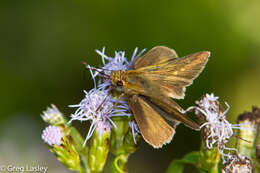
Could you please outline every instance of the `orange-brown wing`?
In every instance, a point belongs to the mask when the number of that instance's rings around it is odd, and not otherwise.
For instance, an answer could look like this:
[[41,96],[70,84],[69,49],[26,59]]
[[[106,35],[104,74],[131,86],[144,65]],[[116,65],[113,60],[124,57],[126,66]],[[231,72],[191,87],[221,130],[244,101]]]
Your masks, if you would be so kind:
[[192,84],[193,80],[199,75],[204,68],[207,62],[211,52],[204,51],[202,52],[195,53],[182,58],[176,58],[160,64],[143,67],[136,70],[129,70],[127,75],[128,77],[128,82],[134,84],[140,88],[143,88],[143,95],[148,96],[152,93],[160,93],[165,96],[168,96],[173,98],[180,99],[184,98],[185,94],[185,88]]
[[149,66],[162,63],[168,61],[168,60],[177,58],[177,55],[175,51],[174,50],[164,46],[158,46],[153,48],[144,55],[136,59],[136,60],[133,65],[133,69],[137,69],[143,67]]
[[[129,101],[129,105],[133,113],[135,119],[140,130],[141,134],[146,142],[153,146],[154,148],[158,148],[162,146],[164,144],[169,143],[172,139],[175,133],[175,129],[168,124],[160,115],[159,113],[163,114],[164,113],[161,109],[159,112],[157,107],[156,109],[154,105],[143,97],[138,95],[134,95],[130,97]],[[174,122],[174,127],[178,124],[178,120]]]
[[160,93],[154,93],[156,94],[151,94],[151,96],[147,99],[150,101],[155,105],[161,109],[165,112],[167,112],[167,114],[166,115],[162,114],[167,120],[171,121],[175,121],[177,120],[182,123],[186,126],[194,130],[200,130],[200,126],[194,121],[188,117],[188,116],[183,113],[184,112],[183,110],[172,98],[163,96],[164,95],[160,95]]

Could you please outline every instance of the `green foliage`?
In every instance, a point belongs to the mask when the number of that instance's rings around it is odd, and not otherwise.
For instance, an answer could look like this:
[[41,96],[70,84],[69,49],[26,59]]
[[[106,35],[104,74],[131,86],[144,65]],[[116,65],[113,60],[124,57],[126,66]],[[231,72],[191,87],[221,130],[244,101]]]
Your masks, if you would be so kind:
[[173,160],[170,164],[166,172],[167,173],[182,173],[186,164],[190,164],[194,166],[197,166],[199,158],[199,152],[193,152],[186,154],[182,159],[178,160]]

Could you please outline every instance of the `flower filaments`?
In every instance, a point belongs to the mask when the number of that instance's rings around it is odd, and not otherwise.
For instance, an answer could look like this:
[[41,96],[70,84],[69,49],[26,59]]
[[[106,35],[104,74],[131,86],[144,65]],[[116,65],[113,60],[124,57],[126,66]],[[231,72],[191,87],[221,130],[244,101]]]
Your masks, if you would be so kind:
[[247,157],[239,155],[240,154],[234,154],[236,155],[229,156],[227,160],[224,165],[223,170],[222,168],[222,173],[251,173],[253,169],[253,167],[251,161]]
[[[76,119],[81,121],[90,120],[92,121],[87,137],[85,142],[91,137],[96,127],[98,131],[101,134],[105,129],[111,131],[112,126],[116,127],[110,117],[117,116],[130,116],[129,110],[130,110],[128,105],[126,101],[115,98],[110,97],[108,92],[110,89],[111,84],[109,78],[101,78],[97,85],[95,81],[95,77],[100,73],[109,76],[112,71],[123,70],[127,70],[131,68],[132,64],[136,58],[140,56],[145,50],[144,48],[139,54],[138,52],[138,48],[135,49],[129,62],[125,56],[125,51],[115,51],[115,57],[108,57],[105,53],[105,48],[103,48],[102,51],[96,50],[99,55],[101,55],[102,61],[104,66],[99,69],[95,69],[96,71],[94,74],[90,66],[86,66],[90,71],[90,72],[94,81],[95,88],[99,89],[92,89],[89,93],[85,92],[86,96],[79,105],[73,105],[70,107],[78,107],[77,111],[70,117],[72,117],[71,121]],[[99,111],[95,111],[96,106],[101,104],[100,100],[104,100],[106,94],[106,100],[103,104],[105,108]],[[133,138],[135,142],[134,134],[137,128],[136,124],[135,126],[131,126],[134,131]],[[90,107],[89,104],[91,102],[96,103],[96,105]],[[129,125],[134,125],[130,123]],[[116,106],[113,105],[116,104]]]
[[83,145],[85,145],[88,139],[92,136],[93,132],[97,129],[101,136],[103,131],[110,131],[113,125],[116,129],[116,127],[112,120],[111,121],[111,117],[116,116],[129,116],[129,115],[126,111],[128,110],[126,106],[122,104],[117,105],[117,101],[109,96],[106,91],[94,88],[88,92],[84,91],[85,93],[85,97],[79,104],[75,105],[70,105],[70,107],[75,107],[79,108],[75,111],[75,113],[71,115],[71,119],[70,122],[74,120],[85,121],[91,121],[91,123],[88,134]]
[[66,121],[63,116],[61,112],[58,110],[56,106],[52,104],[50,108],[49,106],[46,111],[45,110],[41,116],[44,121],[52,125],[55,125],[64,124]]
[[135,144],[137,144],[135,137],[136,133],[139,133],[140,135],[140,131],[135,121],[133,119],[132,121],[128,121],[130,122],[128,123],[130,128],[131,128],[133,139]]
[[[131,68],[132,64],[136,58],[137,58],[146,50],[144,49],[138,54],[137,55],[138,49],[138,48],[135,49],[133,53],[130,61],[129,62],[125,56],[125,52],[123,51],[115,51],[115,56],[113,57],[109,57],[106,55],[105,54],[105,47],[101,50],[103,51],[96,50],[97,53],[101,56],[103,64],[103,67],[100,69],[104,69],[104,74],[106,75],[110,75],[111,71],[124,70],[128,70]],[[99,86],[101,88],[106,88],[111,85],[109,79],[106,79],[100,83]],[[96,76],[100,72],[97,72],[93,75]]]
[[[197,106],[190,107],[188,110],[193,109],[195,110],[195,113],[198,117],[203,123],[201,126],[202,131],[202,135],[204,139],[206,148],[209,149],[213,149],[213,147],[216,147],[221,155],[224,166],[221,173],[250,173],[252,170],[251,160],[246,157],[238,154],[238,150],[234,148],[230,148],[226,147],[226,144],[233,135],[234,133],[233,129],[242,129],[241,124],[235,125],[229,123],[226,119],[226,115],[229,109],[229,105],[225,102],[227,108],[225,111],[218,101],[218,97],[213,94],[207,94],[199,100],[195,102]],[[232,155],[230,151],[235,151],[236,153]]]
[[233,129],[235,128],[239,128],[238,125],[233,125],[229,123],[226,119],[226,114],[230,108],[228,104],[226,102],[227,109],[224,111],[222,107],[220,105],[218,101],[218,97],[215,97],[214,94],[206,94],[203,98],[198,101],[196,101],[197,106],[193,107],[195,110],[195,114],[199,116],[200,118],[203,117],[205,122],[201,126],[203,132],[203,136],[206,144],[207,149],[211,149],[214,147],[212,146],[217,146],[218,149],[222,155],[222,157],[227,156],[229,155],[224,154],[224,149],[231,150],[236,150],[234,149],[225,147],[225,145],[228,141],[233,135],[234,134]]
[[44,142],[51,146],[54,145],[60,145],[62,143],[62,139],[63,135],[61,129],[59,127],[55,126],[49,126],[44,129],[42,134],[42,138]]

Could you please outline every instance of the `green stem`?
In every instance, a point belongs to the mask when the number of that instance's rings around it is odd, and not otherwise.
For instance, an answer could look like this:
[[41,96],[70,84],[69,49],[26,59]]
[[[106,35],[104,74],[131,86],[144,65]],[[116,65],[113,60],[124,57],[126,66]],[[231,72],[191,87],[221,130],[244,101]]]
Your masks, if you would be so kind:
[[123,154],[116,156],[114,160],[111,164],[111,172],[114,173],[126,173],[125,168],[129,155],[130,154]]
[[199,155],[199,164],[198,166],[201,171],[203,171],[205,170],[210,173],[218,173],[218,166],[220,159],[220,154],[217,148],[215,147],[211,149],[210,150],[205,148],[205,145],[202,141],[201,148]]
[[78,169],[78,173],[91,173],[85,170],[81,167]]

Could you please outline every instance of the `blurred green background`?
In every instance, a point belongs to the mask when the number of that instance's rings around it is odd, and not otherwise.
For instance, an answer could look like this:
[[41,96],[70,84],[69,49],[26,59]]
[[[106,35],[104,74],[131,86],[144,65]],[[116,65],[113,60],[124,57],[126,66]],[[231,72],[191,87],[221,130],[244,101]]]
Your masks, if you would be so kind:
[[[202,50],[208,50],[212,53],[209,61],[204,71],[187,90],[185,99],[180,102],[184,108],[192,105],[202,94],[214,92],[222,102],[227,101],[230,105],[229,119],[234,122],[238,114],[251,109],[252,104],[260,106],[260,13],[260,0],[254,0],[247,1],[241,0],[198,0],[194,1],[166,0],[155,1],[141,0],[122,1],[116,0],[99,0],[95,1],[79,0],[66,0],[62,1],[50,0],[41,1],[33,0],[0,0],[0,75],[0,164],[22,165],[27,164],[31,165],[35,164],[49,166],[49,173],[70,172],[63,167],[48,150],[46,145],[41,141],[41,132],[45,126],[39,115],[48,106],[53,103],[68,116],[76,109],[67,108],[69,104],[77,104],[83,97],[83,89],[92,89],[93,85],[90,75],[81,63],[83,60],[94,66],[101,64],[101,58],[93,51],[106,45],[106,55],[114,56],[114,50],[125,50],[129,58],[135,47],[150,49],[158,45],[164,45],[175,49],[179,56],[182,56]],[[139,173],[146,172],[153,173],[164,172],[172,159],[179,158],[190,151],[199,149],[199,134],[183,126],[179,126],[174,140],[162,149],[156,150],[143,142],[138,151],[130,157],[128,168],[130,173]],[[87,127],[87,123],[76,124],[80,127]],[[86,128],[80,132],[85,136],[87,132]]]

